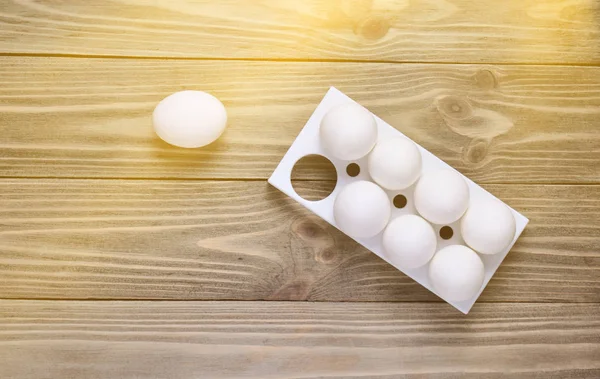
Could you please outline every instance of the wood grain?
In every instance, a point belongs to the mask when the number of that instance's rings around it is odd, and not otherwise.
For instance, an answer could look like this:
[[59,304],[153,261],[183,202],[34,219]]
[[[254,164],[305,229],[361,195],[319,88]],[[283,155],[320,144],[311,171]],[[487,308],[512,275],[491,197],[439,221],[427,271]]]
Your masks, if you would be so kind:
[[[331,84],[336,86],[472,179],[480,183],[600,183],[600,177],[600,67],[509,66],[259,62],[200,62],[194,61],[2,57],[0,66],[0,177],[176,178],[225,178],[267,179]],[[207,148],[186,150],[166,145],[154,135],[151,125],[151,113],[158,101],[169,94],[187,88],[208,90],[223,100],[229,112],[229,126],[220,140]],[[327,175],[317,171],[303,179],[327,179]]]
[[[600,2],[593,0],[419,1],[397,0],[193,0],[7,0],[0,5],[0,379],[199,378],[431,378],[598,379],[600,375]],[[462,314],[270,186],[265,182],[330,85],[337,87],[532,220],[468,316]],[[156,139],[151,127],[151,112],[160,99],[183,88],[209,91],[224,101],[229,114],[229,128],[218,142],[202,149],[178,149]],[[295,190],[310,199],[324,198],[335,184],[325,161],[309,160],[293,172]]]
[[419,1],[397,0],[284,0],[246,1],[242,0],[202,1],[169,0],[57,1],[12,0],[4,2],[0,14],[0,52],[9,53],[170,57],[341,60],[383,60],[407,62],[551,63],[600,64],[600,4],[594,0],[510,0],[502,1],[438,0]]
[[410,378],[551,378],[596,379],[600,374],[600,304],[583,304],[480,304],[466,317],[444,304],[404,304],[247,302],[242,305],[238,302],[122,302],[0,301],[0,377],[13,379],[98,378]]
[[[95,299],[270,300],[353,301],[440,301],[437,297],[264,182],[210,181],[38,180],[6,179],[0,181],[0,298]],[[480,298],[479,302],[513,301],[534,302],[600,302],[600,186],[504,185],[485,185],[487,189],[532,220]],[[323,195],[330,183],[301,181],[295,185],[316,196]]]

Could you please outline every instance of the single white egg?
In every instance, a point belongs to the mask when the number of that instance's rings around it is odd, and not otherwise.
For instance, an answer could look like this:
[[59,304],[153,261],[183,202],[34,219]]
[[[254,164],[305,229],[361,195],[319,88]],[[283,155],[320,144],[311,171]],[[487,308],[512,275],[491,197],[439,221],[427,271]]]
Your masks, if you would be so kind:
[[352,237],[359,238],[365,238],[375,236],[383,230],[389,221],[391,214],[391,210],[390,201],[387,195],[380,187],[373,183],[368,181],[356,181],[345,186],[336,197],[333,208],[335,221],[342,231]]
[[355,103],[347,103],[333,107],[328,111],[321,121],[320,126],[320,134],[321,142],[324,148],[335,157],[342,160],[356,160],[365,156],[371,151],[377,140],[378,131],[376,121],[373,115],[366,109]]
[[186,90],[172,94],[162,100],[155,108],[153,114],[153,125],[158,136],[166,142],[179,147],[190,148],[202,147],[215,141],[223,132],[227,123],[227,114],[224,106],[216,97],[201,91]]
[[372,178],[376,183],[385,188],[391,190],[402,190],[412,185],[419,177],[421,172],[422,162],[420,151],[414,143],[407,139],[403,138],[391,138],[393,139],[382,140],[377,143],[369,155],[368,162],[369,172]]
[[459,219],[465,212],[469,204],[469,188],[464,178],[454,170],[444,169],[423,174],[415,187],[414,200],[415,206],[420,215],[429,221],[435,224],[449,224]]
[[465,214],[461,220],[461,229],[462,237],[469,246],[476,251],[483,254],[496,254],[505,250],[513,240],[516,232],[516,221],[509,207],[495,199],[487,199],[471,203]]
[[434,229],[427,221],[420,217],[415,215],[403,215],[392,220],[386,228],[383,234],[383,244],[385,256],[390,262],[399,267],[410,269],[420,267],[426,264],[433,256],[437,247],[437,238]]
[[480,257],[474,251],[467,247],[462,245],[452,245],[444,248],[437,252],[432,259],[429,266],[429,278],[432,285],[436,292],[446,301],[461,301],[472,299],[479,291],[483,285],[485,273],[484,270],[484,265]]

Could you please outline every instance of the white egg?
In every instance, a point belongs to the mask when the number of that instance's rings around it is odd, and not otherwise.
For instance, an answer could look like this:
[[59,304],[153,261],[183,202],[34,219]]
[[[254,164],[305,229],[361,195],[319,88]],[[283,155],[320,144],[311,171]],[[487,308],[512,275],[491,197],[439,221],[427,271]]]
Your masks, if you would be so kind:
[[156,107],[153,113],[153,120],[154,128],[158,136],[166,142],[179,147],[190,148],[202,147],[215,141],[223,132],[226,126],[227,118],[225,107],[216,97],[204,92],[187,90],[175,93],[162,100]]
[[435,224],[449,224],[459,219],[465,212],[469,204],[469,189],[467,184],[463,177],[455,171],[447,169],[443,169],[422,175],[415,188],[414,199],[415,206],[420,215],[429,221]]
[[487,199],[471,203],[465,214],[461,220],[461,229],[462,237],[469,246],[476,251],[483,254],[496,254],[505,250],[513,240],[516,232],[516,221],[509,207],[495,199]]
[[484,265],[480,257],[474,251],[467,247],[462,245],[452,245],[444,248],[437,252],[432,259],[429,266],[429,278],[432,285],[436,292],[446,301],[461,301],[472,299],[479,291],[483,285],[485,273],[484,270]]
[[398,267],[410,269],[420,267],[426,264],[433,256],[436,250],[437,244],[437,238],[434,229],[427,221],[420,217],[415,215],[405,215],[396,218],[389,223],[384,232],[382,240],[386,258],[392,263]]
[[412,185],[418,178],[421,172],[422,161],[420,152],[415,144],[409,140],[404,138],[393,138],[379,141],[369,155],[368,164],[370,174],[372,178],[376,183],[385,188],[391,190],[402,190]]
[[340,229],[345,233],[352,237],[359,238],[365,238],[375,236],[383,230],[389,221],[391,214],[391,210],[390,201],[387,195],[380,187],[373,183],[368,181],[359,181],[348,184],[344,187],[336,197],[333,208],[335,221]]
[[376,121],[373,115],[367,110],[361,106],[355,103],[347,103],[333,107],[321,120],[320,127],[320,136],[322,145],[327,151],[335,157],[342,160],[356,160],[365,156],[371,151],[377,140],[378,131]]

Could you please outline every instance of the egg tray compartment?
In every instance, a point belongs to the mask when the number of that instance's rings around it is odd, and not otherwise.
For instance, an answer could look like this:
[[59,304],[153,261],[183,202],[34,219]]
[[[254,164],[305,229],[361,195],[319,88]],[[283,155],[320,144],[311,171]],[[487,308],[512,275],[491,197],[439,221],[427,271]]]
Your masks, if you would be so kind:
[[[361,180],[373,181],[369,176],[367,163],[368,155],[356,161],[348,161],[337,159],[326,152],[320,142],[319,132],[321,120],[330,109],[336,106],[350,102],[356,102],[335,88],[331,87],[293,143],[269,179],[269,183],[338,229],[334,216],[333,207],[336,196],[347,184]],[[430,283],[428,273],[429,263],[416,269],[402,269],[392,263],[386,258],[382,244],[382,233],[370,238],[351,238],[408,276],[422,285],[465,314],[470,310],[524,229],[529,220],[518,212],[509,207],[516,221],[516,232],[513,240],[505,250],[495,255],[478,254],[484,264],[485,270],[484,282],[479,292],[471,299],[459,302],[446,300],[436,292]],[[299,160],[307,155],[320,155],[330,160],[337,170],[337,183],[332,193],[324,199],[317,201],[309,201],[299,196],[292,187],[291,174],[294,167]],[[422,167],[421,174],[442,169],[448,169],[458,172],[450,166],[397,130],[393,127],[374,115],[378,129],[378,141],[398,137],[406,138],[416,144],[422,156]],[[411,214],[418,215],[413,202],[413,194],[416,183],[404,190],[396,191],[385,190],[392,204],[392,214],[389,222],[400,215]],[[448,245],[466,245],[461,236],[460,220],[448,225],[454,232],[451,238],[447,239],[440,238],[440,230],[444,225],[432,224],[437,236],[437,251]],[[459,173],[467,182],[470,194],[470,202],[494,196],[463,175]],[[361,169],[357,176],[352,177],[345,172],[350,163],[357,163]],[[394,198],[398,195],[403,195],[408,200],[404,208],[398,208],[393,205]]]

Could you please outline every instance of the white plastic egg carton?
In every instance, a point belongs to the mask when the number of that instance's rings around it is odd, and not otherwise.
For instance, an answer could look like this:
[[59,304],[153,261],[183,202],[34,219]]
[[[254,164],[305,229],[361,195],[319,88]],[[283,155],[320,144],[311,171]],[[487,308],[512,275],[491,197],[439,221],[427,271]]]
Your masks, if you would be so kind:
[[[354,101],[332,86],[327,93],[293,143],[269,179],[269,183],[310,210],[335,227],[339,229],[334,218],[333,207],[336,196],[346,185],[354,181],[363,180],[373,181],[368,174],[367,157],[354,161],[347,161],[336,159],[325,151],[320,142],[319,131],[321,119],[332,107]],[[299,196],[292,187],[291,174],[296,162],[308,155],[321,155],[330,160],[337,170],[337,183],[335,189],[327,198],[317,201],[308,201]],[[485,276],[483,285],[478,294],[469,300],[457,302],[443,299],[465,314],[469,311],[524,229],[529,220],[518,212],[509,207],[515,218],[516,224],[516,232],[513,240],[505,251],[493,255],[479,254],[485,266]],[[440,297],[429,282],[428,271],[429,264],[415,269],[401,269],[392,263],[384,256],[381,233],[371,238],[352,238],[356,241]],[[386,191],[391,203],[396,195],[404,195],[408,201],[406,207],[399,209],[393,206],[390,222],[396,217],[406,214],[417,214],[413,201],[414,185],[404,190],[398,191]],[[416,143],[422,155],[422,174],[432,171],[443,169],[456,170]],[[433,225],[438,237],[438,250],[449,245],[466,245],[460,234],[460,220],[448,225],[454,232],[452,238],[445,240],[439,237],[439,230],[443,225]],[[378,141],[398,137],[409,138],[376,116],[375,117],[378,128]],[[466,181],[469,187],[471,201],[481,197],[495,197],[466,177],[459,173]],[[346,166],[351,163],[357,163],[361,169],[358,176],[350,177],[346,172]]]

